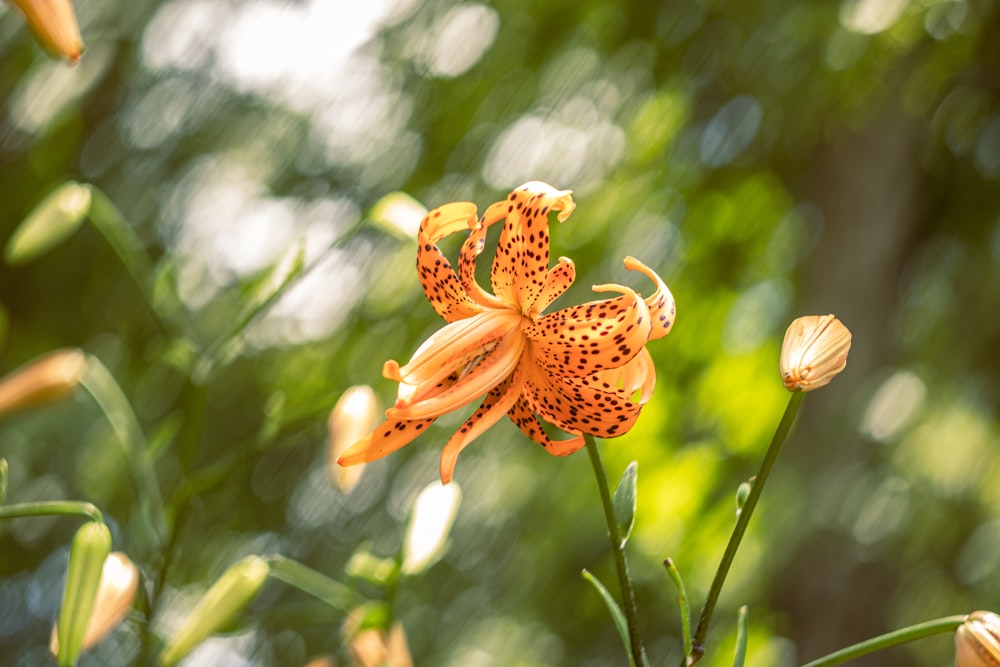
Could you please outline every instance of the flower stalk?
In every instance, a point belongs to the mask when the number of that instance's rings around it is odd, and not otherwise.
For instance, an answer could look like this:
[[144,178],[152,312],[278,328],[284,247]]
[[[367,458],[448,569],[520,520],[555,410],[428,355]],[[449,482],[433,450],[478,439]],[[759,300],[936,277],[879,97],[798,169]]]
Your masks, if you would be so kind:
[[693,646],[681,667],[693,665],[699,661],[704,653],[704,644],[712,617],[720,594],[731,565],[742,540],[769,475],[797,414],[806,392],[799,391],[791,394],[788,404],[776,430],[740,513],[713,580],[692,641]]
[[632,663],[640,667],[648,667],[648,661],[641,640],[638,622],[638,613],[634,590],[629,576],[623,541],[618,526],[606,473],[594,436],[586,434],[584,440],[597,481],[605,516],[615,566],[621,589],[631,651]]

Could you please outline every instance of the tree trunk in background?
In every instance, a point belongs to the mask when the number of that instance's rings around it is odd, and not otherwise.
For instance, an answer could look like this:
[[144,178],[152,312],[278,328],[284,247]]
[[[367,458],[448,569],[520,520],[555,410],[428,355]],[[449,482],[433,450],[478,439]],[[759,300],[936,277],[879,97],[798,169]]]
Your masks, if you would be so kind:
[[[818,152],[808,186],[825,217],[821,238],[806,266],[799,312],[803,314],[835,314],[852,330],[853,340],[847,369],[841,377],[805,405],[788,458],[801,475],[802,482],[829,496],[804,502],[800,512],[828,514],[803,521],[803,525],[826,526],[818,532],[799,536],[799,548],[789,555],[775,602],[788,611],[801,662],[888,630],[886,618],[896,583],[891,565],[861,558],[861,549],[844,548],[851,543],[834,535],[849,530],[840,511],[846,467],[856,467],[880,455],[856,434],[863,402],[857,400],[859,390],[869,390],[874,371],[894,361],[887,356],[894,347],[893,321],[898,300],[899,276],[913,243],[921,205],[920,149],[924,139],[924,127],[893,108],[857,132],[844,132]],[[857,662],[858,666],[902,665],[907,655],[899,651],[878,654]]]

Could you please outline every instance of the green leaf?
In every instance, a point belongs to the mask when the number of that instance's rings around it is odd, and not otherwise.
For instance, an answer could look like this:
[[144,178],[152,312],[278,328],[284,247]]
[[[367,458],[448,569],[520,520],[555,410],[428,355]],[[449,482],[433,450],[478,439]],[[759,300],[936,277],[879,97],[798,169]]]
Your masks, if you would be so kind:
[[226,334],[213,344],[208,356],[217,363],[224,366],[240,355],[245,343],[244,334],[251,325],[269,310],[306,269],[306,256],[304,242],[300,244],[281,259],[246,284],[241,291],[246,305],[235,318],[236,325]]
[[145,250],[144,245],[128,222],[107,195],[97,188],[90,185],[92,199],[89,216],[92,223],[116,253],[151,307],[154,301],[152,294],[152,270],[151,261]]
[[24,264],[45,253],[65,240],[77,230],[92,207],[92,190],[89,186],[70,181],[56,188],[34,208],[16,229],[6,245],[4,253],[6,262],[12,266]]
[[592,574],[588,570],[582,569],[582,576],[593,585],[604,601],[611,615],[627,653],[634,664],[634,658],[631,651],[631,646],[626,618],[623,612],[618,604],[603,584]]
[[8,481],[8,464],[6,458],[0,458],[0,504],[5,503]]
[[629,538],[633,527],[636,508],[637,476],[637,462],[633,461],[625,469],[613,495],[613,507],[623,547]]
[[684,651],[684,655],[691,655],[693,644],[691,630],[691,625],[690,608],[685,585],[679,570],[670,557],[664,561],[664,565],[667,570],[677,589],[677,599],[680,610],[682,627],[682,632]]
[[736,645],[734,661],[734,667],[743,667],[746,655],[748,630],[748,607],[745,605],[739,609]]

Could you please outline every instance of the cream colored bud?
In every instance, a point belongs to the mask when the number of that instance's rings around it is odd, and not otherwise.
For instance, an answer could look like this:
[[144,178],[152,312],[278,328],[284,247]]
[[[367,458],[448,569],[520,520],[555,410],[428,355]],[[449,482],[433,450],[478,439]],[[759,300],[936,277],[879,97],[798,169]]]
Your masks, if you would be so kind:
[[[139,585],[139,570],[123,552],[113,552],[105,559],[93,609],[80,650],[85,651],[94,645],[119,625],[133,605]],[[50,646],[53,654],[58,655],[58,623],[53,628]]]
[[395,623],[387,634],[384,630],[370,628],[363,630],[355,635],[350,642],[351,652],[360,667],[414,667],[404,630],[401,624]]
[[39,42],[48,49],[56,54],[64,57],[74,64],[78,61],[83,51],[83,45],[76,17],[70,0],[7,0],[21,10]]
[[364,465],[345,467],[338,464],[337,460],[344,451],[370,433],[382,419],[381,406],[373,389],[365,385],[351,387],[345,391],[332,410],[328,420],[329,450],[328,464],[332,483],[343,493],[349,492],[357,485],[363,472]]
[[986,611],[976,611],[969,615],[955,633],[956,653],[955,667],[1000,667],[1000,616],[992,612]]
[[85,371],[87,363],[85,354],[80,349],[62,349],[50,353],[32,361],[0,379],[0,416],[25,409],[58,401],[70,395],[79,383]]
[[801,317],[793,321],[786,332],[781,352],[779,366],[785,387],[790,391],[811,391],[827,384],[844,369],[851,343],[851,333],[835,316],[831,315]]

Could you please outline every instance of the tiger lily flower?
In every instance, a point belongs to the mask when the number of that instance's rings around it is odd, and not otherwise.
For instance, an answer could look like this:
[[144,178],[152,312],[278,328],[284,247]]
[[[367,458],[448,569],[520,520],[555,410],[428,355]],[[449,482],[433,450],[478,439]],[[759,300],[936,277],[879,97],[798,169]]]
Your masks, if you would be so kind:
[[[584,434],[606,438],[621,435],[631,428],[655,385],[655,369],[645,343],[668,334],[674,322],[675,302],[665,283],[653,271],[634,258],[625,258],[625,267],[645,274],[655,285],[652,295],[644,299],[630,287],[614,284],[593,286],[594,291],[618,296],[542,314],[575,280],[575,266],[564,256],[549,268],[549,212],[558,211],[558,221],[564,222],[575,208],[570,191],[533,181],[512,191],[506,200],[492,204],[479,219],[474,203],[448,203],[427,213],[418,231],[418,277],[428,299],[447,324],[425,341],[405,366],[391,359],[383,365],[383,377],[400,383],[395,405],[385,412],[387,419],[341,455],[337,463],[347,466],[376,460],[410,443],[440,416],[464,407],[485,395],[481,405],[445,445],[439,466],[442,483],[451,480],[458,456],[467,445],[506,415],[529,437],[555,456],[569,455],[584,446]],[[483,250],[488,228],[503,222],[491,273],[492,295],[475,281],[476,260]],[[437,245],[442,238],[461,231],[469,231],[455,270]],[[572,436],[567,439],[551,439],[542,427],[543,420]]]

